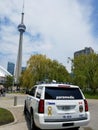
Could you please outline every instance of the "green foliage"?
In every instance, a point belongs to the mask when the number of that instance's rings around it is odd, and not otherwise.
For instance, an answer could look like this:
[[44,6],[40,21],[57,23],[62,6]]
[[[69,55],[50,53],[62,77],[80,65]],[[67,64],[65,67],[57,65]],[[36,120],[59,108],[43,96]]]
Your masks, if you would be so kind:
[[87,93],[84,93],[85,97],[88,99],[98,99],[98,92],[95,93],[95,94],[91,92]]
[[22,74],[21,80],[22,82],[22,86],[27,87],[25,88],[29,88],[33,85],[37,83],[35,82],[41,81],[45,81],[43,80],[48,79],[48,81],[52,81],[53,79],[57,81],[58,82],[67,82],[69,79],[69,75],[66,69],[62,64],[58,63],[58,61],[54,60],[52,60],[46,57],[46,55],[36,54],[38,55],[35,55],[31,56],[27,63],[27,67],[26,71]]
[[98,55],[94,53],[93,54],[85,55],[76,56],[73,61],[73,67],[74,79],[74,83],[80,86],[81,86],[82,89],[90,89],[94,92],[92,93],[95,93],[97,88],[98,88],[98,81],[97,83],[98,79]]
[[6,76],[6,80],[4,85],[8,90],[9,86],[11,88],[13,84],[14,78],[11,76]]
[[14,118],[11,112],[3,108],[0,108],[0,125],[2,125],[10,123],[14,121]]

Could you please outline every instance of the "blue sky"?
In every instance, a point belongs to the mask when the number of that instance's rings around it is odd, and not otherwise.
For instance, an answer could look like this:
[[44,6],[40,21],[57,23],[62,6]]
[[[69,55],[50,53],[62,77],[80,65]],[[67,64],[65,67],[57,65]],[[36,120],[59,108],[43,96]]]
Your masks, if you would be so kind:
[[[74,52],[85,48],[86,47],[91,47],[96,51],[94,52],[98,52],[98,0],[25,0],[24,17],[24,23],[26,26],[26,32],[24,33],[23,44],[23,53],[22,62],[23,66],[26,66],[27,61],[30,57],[31,55],[38,54],[44,54],[48,57],[52,59],[58,60],[61,63],[66,66],[67,70],[70,71],[70,63],[71,62],[67,63],[68,57],[73,58],[73,56]],[[17,27],[20,23],[21,19],[21,14],[22,10],[23,0],[4,0],[6,1],[0,0],[0,65],[6,69],[8,61],[12,62],[16,64],[18,50],[19,38],[19,33]]]
[[90,18],[90,19],[93,25],[92,31],[95,37],[98,37],[98,1],[96,0],[92,1],[93,10]]

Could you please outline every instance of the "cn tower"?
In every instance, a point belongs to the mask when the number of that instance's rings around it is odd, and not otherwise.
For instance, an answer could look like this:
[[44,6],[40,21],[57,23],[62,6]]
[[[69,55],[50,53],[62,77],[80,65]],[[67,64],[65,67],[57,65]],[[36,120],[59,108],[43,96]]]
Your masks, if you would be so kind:
[[[21,18],[21,24],[18,25],[18,30],[20,33],[19,40],[19,44],[18,53],[16,66],[15,75],[15,83],[18,84],[19,82],[19,77],[21,76],[22,66],[22,50],[23,36],[24,31],[25,33],[26,27],[24,24],[24,12],[22,9]],[[24,10],[24,6],[23,4],[23,8]]]

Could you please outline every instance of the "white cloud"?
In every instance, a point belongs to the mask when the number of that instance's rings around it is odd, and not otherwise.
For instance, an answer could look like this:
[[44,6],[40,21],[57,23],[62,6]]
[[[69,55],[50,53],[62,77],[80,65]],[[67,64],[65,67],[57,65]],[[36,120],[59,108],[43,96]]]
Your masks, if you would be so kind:
[[[67,58],[69,57],[73,57],[73,53],[78,50],[82,49],[87,46],[87,47],[90,46],[95,49],[95,43],[94,45],[95,40],[91,34],[91,30],[92,26],[89,22],[89,18],[92,11],[92,8],[90,4],[86,3],[86,5],[84,6],[79,4],[77,0],[40,0],[29,0],[27,1],[25,0],[25,9],[24,22],[27,28],[26,30],[32,37],[36,35],[36,33],[40,33],[41,35],[41,39],[37,41],[37,40],[32,39],[30,36],[25,33],[23,43],[23,64],[26,64],[26,62],[30,56],[31,55],[35,52],[45,54],[49,57],[53,59],[55,59],[67,66],[68,70],[69,68],[69,64],[67,64]],[[12,56],[11,57],[7,57],[6,62],[10,59],[14,61],[15,62],[17,55],[17,51],[19,40],[19,34],[17,30],[18,29],[14,27],[19,24],[21,19],[22,1],[18,0],[8,0],[4,1],[0,1],[0,15],[3,16],[9,17],[9,18],[15,25],[3,28],[2,32],[0,34],[2,34],[3,40],[0,40],[1,43],[2,41],[2,45],[0,49],[0,52],[12,52]],[[3,60],[2,58],[3,63],[5,63]]]

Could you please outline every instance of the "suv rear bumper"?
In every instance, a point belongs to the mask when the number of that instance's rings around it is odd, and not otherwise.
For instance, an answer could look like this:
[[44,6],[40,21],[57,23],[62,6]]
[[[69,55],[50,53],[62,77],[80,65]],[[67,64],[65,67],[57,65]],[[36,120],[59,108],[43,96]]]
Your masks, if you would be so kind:
[[69,121],[65,122],[45,122],[44,117],[44,115],[42,114],[36,114],[35,116],[35,120],[34,120],[37,127],[39,127],[41,129],[62,129],[76,127],[84,126],[88,124],[90,120],[90,113],[89,112],[85,113],[87,114],[87,119],[86,120],[72,121],[67,122]]

